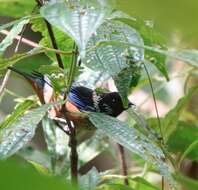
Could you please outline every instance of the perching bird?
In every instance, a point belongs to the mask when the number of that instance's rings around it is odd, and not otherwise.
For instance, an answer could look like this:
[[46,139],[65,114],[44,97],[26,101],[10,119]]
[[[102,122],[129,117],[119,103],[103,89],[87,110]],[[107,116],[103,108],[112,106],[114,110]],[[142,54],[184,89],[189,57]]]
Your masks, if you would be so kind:
[[[120,95],[116,92],[103,93],[99,93],[83,86],[72,86],[68,95],[68,100],[65,105],[66,105],[66,109],[70,112],[86,112],[84,111],[99,112],[104,113],[111,116],[116,117],[120,114],[125,110],[128,108],[124,108]],[[8,69],[12,70],[26,78],[30,83],[33,87],[39,98],[42,104],[43,103],[49,103],[53,101],[53,90],[48,77],[40,73],[36,72],[35,71],[30,74],[20,71],[19,70],[12,67],[8,67]],[[129,107],[134,104],[130,103],[129,102],[128,107]]]

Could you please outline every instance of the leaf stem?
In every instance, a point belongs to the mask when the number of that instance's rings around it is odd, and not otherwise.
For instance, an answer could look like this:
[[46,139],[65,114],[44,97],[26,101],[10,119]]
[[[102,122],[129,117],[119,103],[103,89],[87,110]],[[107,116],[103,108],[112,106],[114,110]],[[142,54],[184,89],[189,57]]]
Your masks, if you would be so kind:
[[127,165],[125,155],[124,147],[122,145],[118,144],[118,148],[120,153],[121,164],[122,170],[122,175],[125,176],[126,176],[126,178],[124,178],[124,184],[128,186],[129,185],[129,181],[127,177],[127,175],[128,177]]

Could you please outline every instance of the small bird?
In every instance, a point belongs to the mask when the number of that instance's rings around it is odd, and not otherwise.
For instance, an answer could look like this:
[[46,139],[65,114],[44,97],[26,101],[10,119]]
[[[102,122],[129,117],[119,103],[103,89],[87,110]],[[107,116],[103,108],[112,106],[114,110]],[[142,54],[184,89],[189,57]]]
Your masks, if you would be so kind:
[[[132,104],[130,101],[127,108],[124,108],[121,97],[120,96],[118,92],[113,92],[103,93],[87,88],[83,86],[72,86],[68,94],[67,101],[65,105],[67,111],[75,113],[76,112],[97,112],[104,113],[113,117],[117,117],[120,114],[125,110],[129,108]],[[42,104],[43,103],[49,103],[54,101],[53,93],[53,89],[50,83],[49,79],[46,75],[42,75],[41,73],[34,71],[30,74],[25,72],[20,71],[17,69],[13,67],[9,67],[7,68],[21,75],[27,79],[30,83],[37,94]],[[75,120],[75,117],[73,117],[72,120]]]

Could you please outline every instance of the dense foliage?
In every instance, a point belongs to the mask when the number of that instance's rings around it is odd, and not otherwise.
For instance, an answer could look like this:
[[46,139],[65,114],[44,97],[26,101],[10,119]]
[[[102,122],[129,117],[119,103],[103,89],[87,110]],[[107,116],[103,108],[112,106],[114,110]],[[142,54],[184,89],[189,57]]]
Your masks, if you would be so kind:
[[[120,175],[116,168],[101,173],[94,167],[83,175],[79,175],[77,189],[105,189],[109,190],[121,189],[156,190],[161,188],[159,181],[151,181],[146,177],[154,173],[164,178],[168,188],[179,189],[181,185],[190,190],[198,190],[198,182],[181,172],[182,162],[187,158],[191,162],[198,160],[198,137],[197,112],[189,108],[189,102],[193,103],[193,99],[198,92],[198,87],[196,82],[189,83],[189,78],[196,78],[198,65],[198,51],[194,49],[170,49],[164,37],[159,34],[155,29],[152,21],[144,20],[134,15],[129,15],[119,10],[120,0],[116,6],[113,2],[105,0],[85,0],[81,1],[75,0],[51,0],[50,2],[17,0],[13,1],[7,0],[0,8],[2,16],[14,17],[16,19],[0,26],[0,32],[10,31],[0,43],[0,74],[5,79],[9,74],[8,66],[13,66],[23,71],[30,72],[34,69],[50,78],[56,97],[60,97],[62,93],[67,94],[73,84],[82,85],[94,89],[100,84],[100,90],[104,90],[104,83],[109,79],[113,80],[125,106],[128,105],[128,97],[134,90],[143,88],[150,91],[154,94],[161,90],[162,86],[173,79],[167,66],[167,60],[180,60],[186,64],[185,77],[185,95],[181,97],[175,106],[168,111],[164,117],[144,116],[138,109],[130,108],[127,112],[127,119],[123,121],[100,113],[85,113],[85,117],[89,119],[90,123],[98,129],[95,134],[82,139],[82,133],[88,133],[85,126],[75,132],[78,146],[79,167],[84,165],[95,156],[107,150],[115,157],[117,153],[111,150],[110,141],[118,143],[128,150],[129,155],[133,154],[132,159],[139,168],[138,173],[134,173],[133,166],[128,167],[128,176]],[[56,188],[63,189],[72,177],[70,173],[72,162],[69,158],[70,148],[67,143],[71,137],[58,127],[55,121],[48,117],[48,112],[52,107],[65,103],[58,98],[52,103],[42,105],[36,96],[31,96],[20,99],[12,113],[5,118],[0,125],[0,159],[7,159],[15,154],[31,163],[41,174],[59,176],[63,181],[55,180]],[[16,48],[12,56],[6,57],[5,53],[19,34],[23,34],[26,25],[30,25],[33,32],[40,33],[40,43],[29,43],[31,49],[24,52],[17,52]],[[43,128],[44,137],[48,150],[42,151],[34,147],[26,146],[32,139],[38,126]],[[7,171],[3,167],[7,163],[10,171],[16,167],[11,160],[11,164],[4,162],[0,163],[3,168],[0,173],[1,178],[8,178],[1,173]],[[1,90],[1,100],[8,91],[5,86]],[[42,176],[43,180],[51,186],[50,180]],[[34,172],[28,170],[32,178],[36,178]],[[129,181],[129,185],[122,183],[126,177]],[[25,175],[16,173],[10,172],[10,175]],[[17,184],[24,182],[17,178]],[[122,11],[126,9],[121,5]],[[25,43],[23,39],[18,42]],[[51,39],[53,34],[56,39]],[[52,29],[51,34],[48,27]],[[57,47],[53,46],[55,41]],[[15,95],[14,91],[9,93]],[[153,86],[152,81],[156,82]]]

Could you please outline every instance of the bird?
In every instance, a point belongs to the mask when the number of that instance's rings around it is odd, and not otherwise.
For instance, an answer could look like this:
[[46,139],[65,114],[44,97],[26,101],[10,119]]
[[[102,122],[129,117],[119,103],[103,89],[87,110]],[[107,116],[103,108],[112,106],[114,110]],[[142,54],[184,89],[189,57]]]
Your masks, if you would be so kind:
[[[129,101],[128,107],[124,107],[121,97],[118,92],[104,92],[106,93],[99,92],[83,86],[79,86],[73,85],[70,90],[68,94],[67,101],[65,104],[66,109],[70,112],[97,112],[106,114],[113,117],[116,117],[134,104]],[[7,68],[21,75],[28,80],[28,81],[32,86],[39,98],[42,104],[43,103],[49,103],[54,100],[53,95],[53,89],[50,80],[47,76],[40,73],[36,71],[32,71],[31,73],[27,73],[23,71],[21,71],[13,67],[9,67]]]

